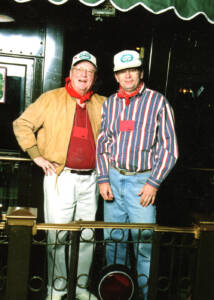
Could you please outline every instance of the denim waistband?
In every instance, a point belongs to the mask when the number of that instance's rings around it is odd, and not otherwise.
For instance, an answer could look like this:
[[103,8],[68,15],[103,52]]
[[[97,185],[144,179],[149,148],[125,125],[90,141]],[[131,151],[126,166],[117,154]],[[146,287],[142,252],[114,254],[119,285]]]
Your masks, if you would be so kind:
[[111,169],[112,168],[119,172],[120,174],[128,176],[139,174],[149,172],[151,172],[151,169],[140,171],[130,171],[123,169],[121,169],[111,165]]

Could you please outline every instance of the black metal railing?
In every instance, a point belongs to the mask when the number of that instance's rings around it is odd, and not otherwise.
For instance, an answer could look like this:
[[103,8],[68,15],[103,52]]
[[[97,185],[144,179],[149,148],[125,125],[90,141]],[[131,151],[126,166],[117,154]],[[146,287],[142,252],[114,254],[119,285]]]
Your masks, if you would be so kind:
[[[214,300],[214,293],[212,287],[212,278],[214,278],[214,261],[213,257],[214,247],[214,221],[198,221],[196,225],[184,227],[161,226],[157,224],[133,224],[107,223],[99,221],[91,222],[72,222],[68,224],[51,224],[39,223],[40,219],[37,215],[37,209],[30,207],[35,207],[34,195],[39,202],[39,195],[33,192],[32,183],[35,179],[32,160],[28,159],[9,156],[1,156],[0,161],[0,211],[2,215],[0,222],[0,300],[42,300],[46,298],[47,274],[47,247],[51,246],[47,240],[47,233],[53,230],[56,234],[56,244],[64,244],[67,256],[68,275],[64,282],[68,292],[67,299],[71,300],[75,299],[75,290],[78,283],[77,273],[79,244],[83,242],[92,243],[94,251],[94,257],[86,288],[91,292],[99,297],[99,290],[101,279],[106,269],[106,247],[111,243],[115,244],[114,262],[117,266],[117,253],[119,243],[124,243],[127,249],[125,262],[126,270],[134,281],[134,286],[137,290],[137,283],[136,259],[138,259],[138,249],[141,244],[152,242],[150,277],[148,282],[149,294],[149,300]],[[119,229],[122,234],[124,230],[136,230],[139,234],[139,240],[133,241],[130,237],[127,241],[115,239],[111,233],[111,240],[104,240],[104,229]],[[82,242],[81,235],[85,229],[91,230],[93,238]],[[152,233],[151,239],[142,242],[141,232],[149,229]],[[67,237],[64,241],[60,239],[60,231],[67,231]],[[137,300],[137,291],[131,298]],[[123,298],[112,298],[106,300],[122,299]],[[68,251],[72,251],[71,256]]]
[[[19,210],[10,209],[10,213],[5,220],[0,223],[0,293],[1,299],[13,300],[18,299],[22,300],[45,299],[46,294],[47,274],[47,261],[46,250],[49,245],[46,238],[46,233],[51,230],[56,233],[56,242],[53,246],[61,244],[68,248],[72,245],[70,259],[67,260],[69,270],[65,285],[68,290],[67,300],[75,299],[75,289],[78,284],[77,271],[79,244],[83,242],[92,243],[94,251],[94,259],[92,265],[87,287],[91,292],[99,297],[98,288],[105,265],[105,250],[107,243],[118,243],[118,241],[111,240],[105,241],[103,238],[103,231],[108,228],[114,229],[119,227],[122,232],[125,229],[142,231],[148,229],[152,231],[152,251],[149,287],[149,300],[200,300],[205,299],[200,295],[206,295],[206,300],[213,299],[212,284],[212,277],[209,276],[212,271],[213,258],[207,256],[204,251],[211,252],[211,247],[214,251],[213,243],[210,239],[214,233],[214,223],[210,222],[197,225],[185,228],[177,227],[168,227],[151,224],[130,224],[95,222],[73,222],[69,224],[50,224],[40,223],[36,224],[36,218],[32,212],[32,219],[28,213],[33,211],[28,208],[24,209],[17,208]],[[86,228],[92,231],[93,239],[82,241],[81,234]],[[127,265],[133,275],[134,281],[136,274],[135,265],[131,263],[127,261]],[[65,231],[69,234],[66,240],[60,240],[60,231]],[[126,244],[128,248],[134,246],[134,242],[131,239]],[[206,279],[205,287],[201,286],[200,281]],[[209,264],[209,268],[204,272],[204,268]],[[135,242],[139,245],[142,241]],[[27,217],[23,215],[27,212]],[[22,271],[20,274],[20,267]],[[138,298],[131,298],[135,300]]]

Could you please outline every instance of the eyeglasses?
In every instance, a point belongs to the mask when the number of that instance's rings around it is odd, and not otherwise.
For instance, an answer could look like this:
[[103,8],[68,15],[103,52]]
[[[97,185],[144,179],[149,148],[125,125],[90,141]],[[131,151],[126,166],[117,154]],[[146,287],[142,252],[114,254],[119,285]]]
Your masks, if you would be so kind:
[[76,72],[77,74],[81,74],[85,73],[90,76],[93,76],[95,74],[96,70],[89,69],[85,69],[80,67],[73,67],[73,68]]

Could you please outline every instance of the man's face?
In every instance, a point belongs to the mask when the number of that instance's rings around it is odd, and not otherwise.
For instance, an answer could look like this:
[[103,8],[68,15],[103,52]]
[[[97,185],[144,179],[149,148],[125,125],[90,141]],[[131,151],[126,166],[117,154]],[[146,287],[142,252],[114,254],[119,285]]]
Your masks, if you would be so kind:
[[95,66],[89,62],[85,61],[81,61],[83,62],[78,63],[70,69],[70,77],[72,86],[80,95],[84,95],[91,89],[93,85],[95,80],[95,76],[96,70]]
[[115,78],[116,80],[120,85],[127,93],[131,93],[137,89],[139,85],[140,81],[143,77],[143,72],[136,68],[128,68],[130,69],[126,69],[119,71],[118,70],[115,74]]

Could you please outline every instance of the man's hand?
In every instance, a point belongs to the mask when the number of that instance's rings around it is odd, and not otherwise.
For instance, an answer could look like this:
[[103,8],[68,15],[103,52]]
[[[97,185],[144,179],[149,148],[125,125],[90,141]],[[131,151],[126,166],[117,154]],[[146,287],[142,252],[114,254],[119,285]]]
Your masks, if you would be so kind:
[[35,164],[42,168],[46,176],[47,175],[53,175],[51,174],[56,173],[56,167],[59,165],[56,163],[52,163],[45,159],[41,156],[39,156],[35,158],[32,160],[36,163]]
[[157,192],[157,189],[152,186],[148,184],[147,185],[146,183],[140,191],[138,195],[141,196],[140,200],[140,204],[145,207],[149,205],[149,204],[153,205],[154,204]]
[[112,201],[114,197],[113,194],[111,187],[109,183],[103,183],[99,184],[100,193],[104,200],[111,201]]

